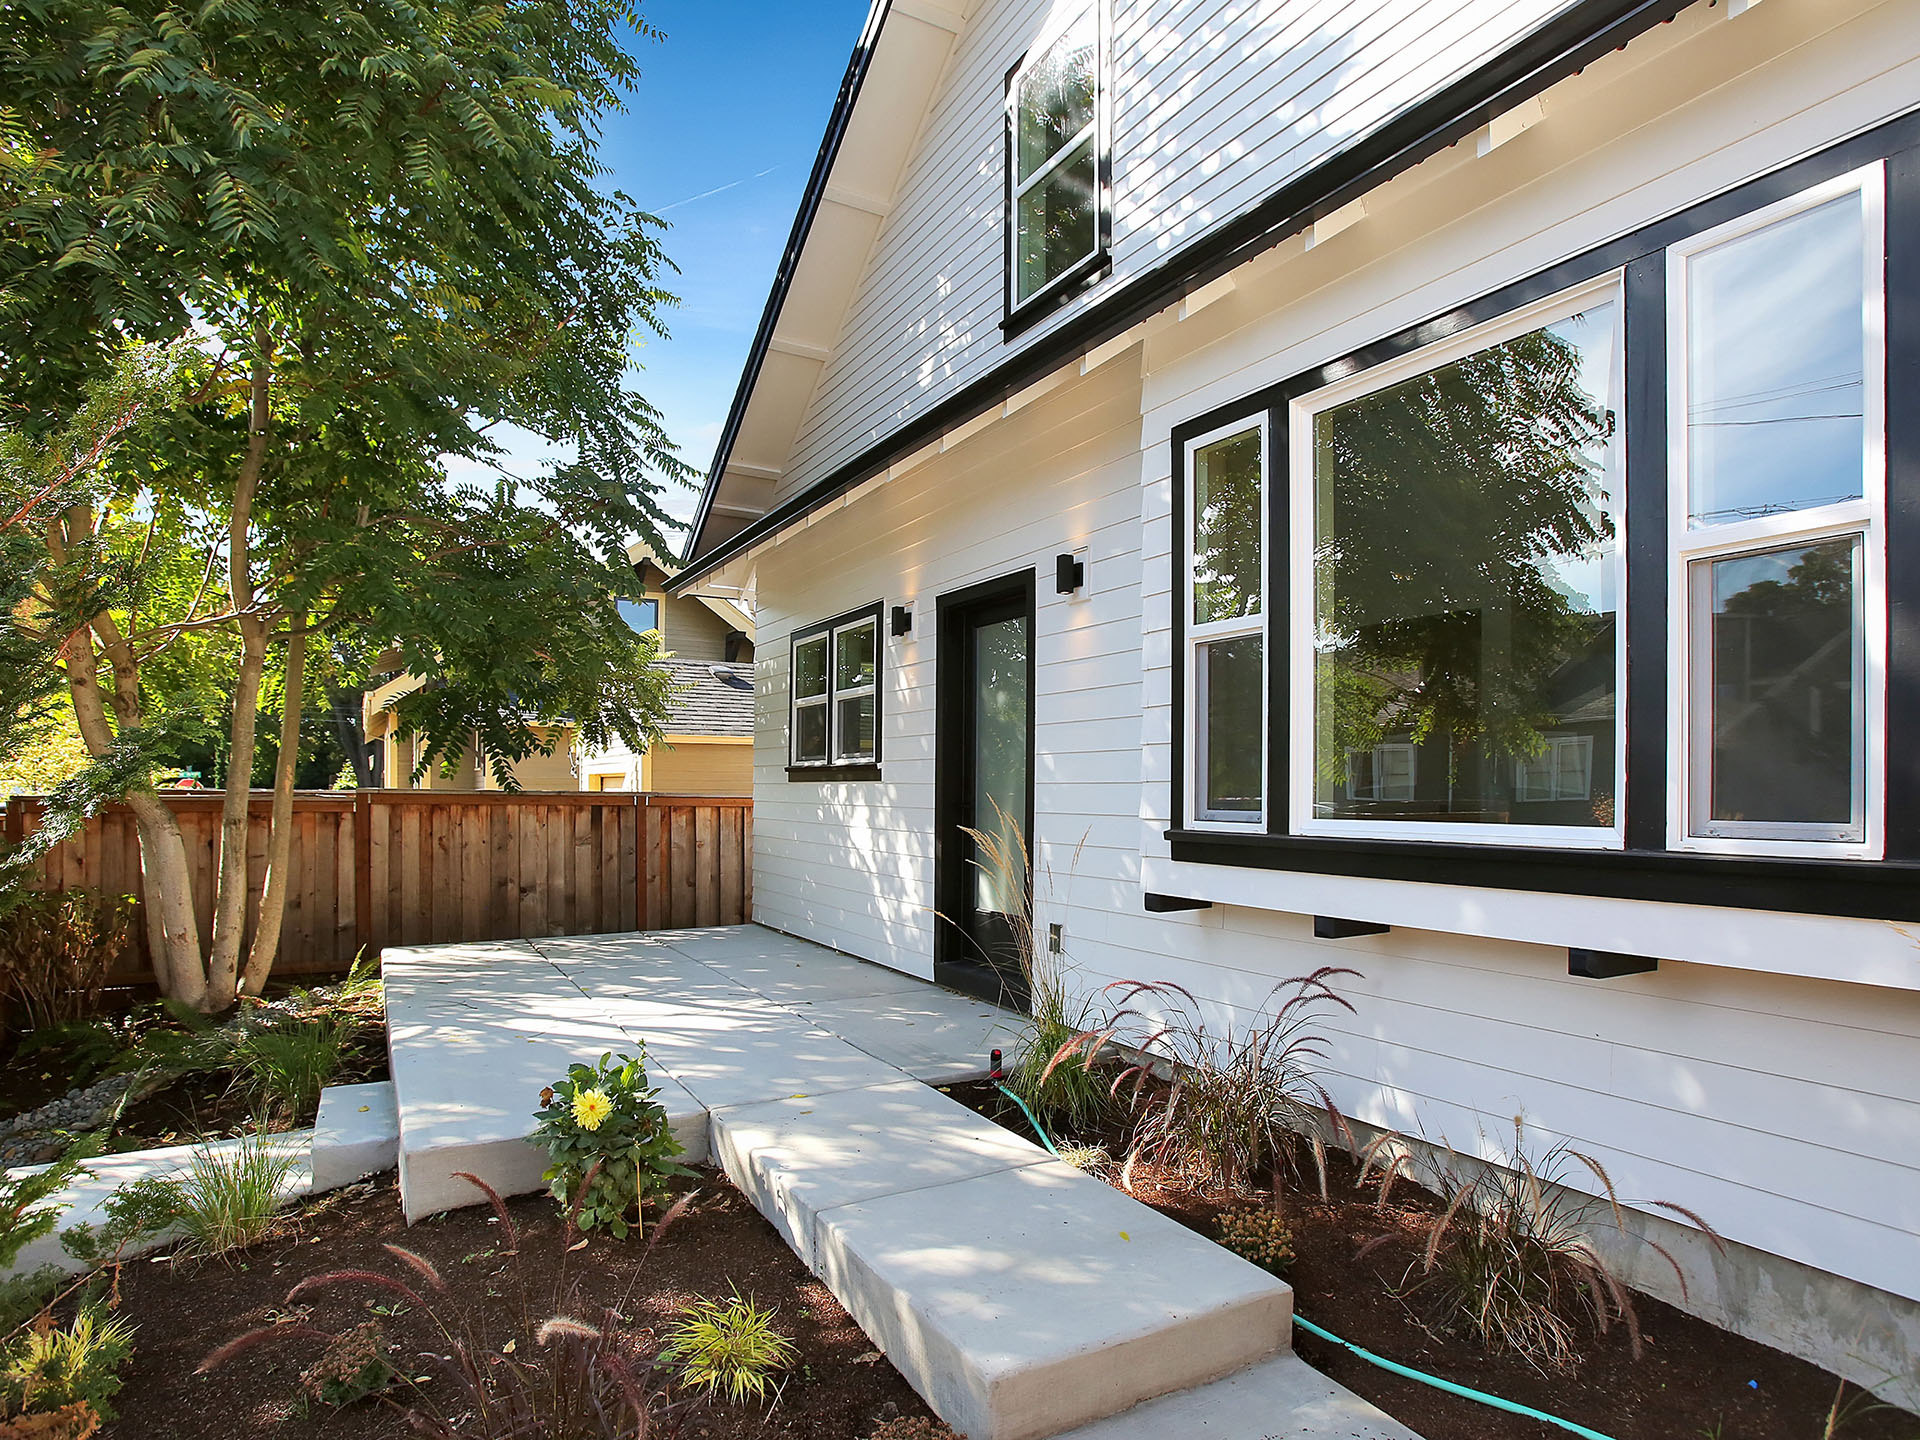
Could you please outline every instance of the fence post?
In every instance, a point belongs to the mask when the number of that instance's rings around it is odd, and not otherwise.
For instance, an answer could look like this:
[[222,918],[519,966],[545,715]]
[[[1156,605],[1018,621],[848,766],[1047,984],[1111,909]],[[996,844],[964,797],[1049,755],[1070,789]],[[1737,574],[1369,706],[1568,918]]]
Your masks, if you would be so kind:
[[354,830],[354,902],[357,949],[368,950],[373,943],[373,925],[371,883],[371,800],[367,789],[356,789],[353,812]]
[[638,791],[634,793],[635,817],[636,923],[639,931],[652,929],[648,892],[647,793]]

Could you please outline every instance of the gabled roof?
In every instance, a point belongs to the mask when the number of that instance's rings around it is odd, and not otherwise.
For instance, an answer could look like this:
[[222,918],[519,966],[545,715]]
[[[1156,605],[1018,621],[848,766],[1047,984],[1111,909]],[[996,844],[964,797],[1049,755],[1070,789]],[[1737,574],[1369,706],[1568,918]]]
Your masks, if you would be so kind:
[[1082,303],[1077,313],[1021,342],[1009,342],[1003,361],[890,431],[802,490],[774,503],[775,485],[860,278],[860,271],[966,16],[951,7],[974,0],[875,0],[845,76],[736,392],[687,540],[685,566],[668,588],[690,588],[734,557],[1006,402],[1063,366],[1111,342],[1171,306],[1686,8],[1694,0],[1578,0],[1485,63],[1420,101],[1240,212],[1205,229],[1126,281]]

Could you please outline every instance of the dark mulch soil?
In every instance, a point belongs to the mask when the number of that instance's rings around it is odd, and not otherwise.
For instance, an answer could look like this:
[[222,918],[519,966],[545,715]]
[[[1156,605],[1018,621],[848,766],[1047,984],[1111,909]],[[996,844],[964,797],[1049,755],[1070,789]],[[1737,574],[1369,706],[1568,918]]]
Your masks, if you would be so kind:
[[[1282,1199],[1297,1257],[1286,1274],[1298,1311],[1325,1329],[1384,1358],[1566,1418],[1622,1440],[1820,1440],[1842,1381],[1818,1367],[1735,1335],[1645,1295],[1633,1296],[1644,1352],[1637,1360],[1623,1327],[1593,1338],[1575,1371],[1542,1376],[1517,1358],[1487,1356],[1471,1338],[1439,1334],[1423,1325],[1393,1292],[1420,1262],[1425,1237],[1415,1232],[1442,1207],[1435,1196],[1403,1182],[1394,1185],[1388,1207],[1376,1206],[1374,1188],[1357,1188],[1357,1166],[1338,1154],[1329,1158],[1329,1202],[1320,1201],[1316,1186],[1289,1191]],[[1294,1346],[1304,1359],[1430,1440],[1538,1440],[1564,1432],[1393,1375],[1297,1329]],[[1141,1162],[1134,1167],[1131,1194],[1211,1239],[1219,1212],[1249,1198],[1197,1194],[1180,1176]],[[1845,1440],[1917,1440],[1920,1418],[1889,1411],[1859,1414],[1838,1433]],[[977,1111],[1030,1138],[1027,1121],[988,1084],[952,1086],[949,1093]],[[1098,1140],[1118,1158],[1125,1148],[1117,1125],[1111,1134],[1076,1139]],[[1380,1243],[1356,1260],[1356,1252],[1376,1239]],[[1104,1177],[1118,1187],[1118,1167]]]
[[[117,1418],[102,1431],[103,1440],[396,1440],[410,1432],[396,1410],[366,1401],[336,1412],[296,1405],[299,1374],[317,1352],[311,1343],[292,1341],[250,1349],[204,1377],[191,1372],[216,1347],[249,1329],[295,1317],[283,1304],[289,1289],[303,1276],[348,1267],[404,1274],[382,1243],[402,1244],[429,1259],[450,1284],[453,1304],[485,1307],[485,1332],[500,1347],[512,1338],[523,1355],[531,1345],[502,1294],[519,1294],[502,1227],[486,1207],[462,1210],[409,1228],[402,1223],[391,1175],[306,1205],[278,1235],[239,1260],[188,1267],[142,1260],[126,1266],[122,1286],[124,1310],[140,1327]],[[562,1257],[562,1225],[551,1200],[532,1197],[510,1202],[509,1213],[521,1232],[521,1273],[543,1319],[562,1264],[585,1277],[588,1300],[617,1306],[646,1341],[695,1297],[727,1297],[730,1287],[778,1310],[776,1326],[796,1343],[800,1358],[772,1409],[699,1400],[686,1412],[679,1434],[690,1440],[860,1440],[886,1419],[929,1415],[925,1406],[740,1192],[710,1173],[699,1180],[700,1196],[648,1253],[644,1242],[600,1237]],[[334,1332],[370,1318],[374,1291],[342,1288],[318,1294],[307,1314],[311,1322]],[[427,1316],[414,1312],[381,1320],[401,1365],[435,1344]]]
[[5,1057],[0,1063],[0,1121],[37,1109],[61,1097],[75,1086],[67,1058],[51,1051],[21,1056],[15,1045],[9,1044],[4,1051]]
[[[261,1104],[244,1084],[236,1084],[231,1076],[224,1072],[188,1074],[177,1078],[127,1108],[115,1129],[109,1148],[118,1151],[165,1146],[255,1133]],[[350,1058],[328,1084],[341,1085],[384,1080],[389,1077],[383,1030],[358,1040]],[[311,1112],[272,1121],[274,1128],[298,1128],[314,1124],[315,1114]]]

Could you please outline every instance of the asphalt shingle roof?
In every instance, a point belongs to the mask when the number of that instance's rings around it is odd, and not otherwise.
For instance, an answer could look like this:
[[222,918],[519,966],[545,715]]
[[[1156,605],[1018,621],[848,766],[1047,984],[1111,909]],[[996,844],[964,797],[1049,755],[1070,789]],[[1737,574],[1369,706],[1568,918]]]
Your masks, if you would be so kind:
[[671,659],[661,662],[672,676],[675,691],[668,731],[674,734],[732,736],[752,736],[754,713],[753,667],[748,663],[719,664],[715,662]]

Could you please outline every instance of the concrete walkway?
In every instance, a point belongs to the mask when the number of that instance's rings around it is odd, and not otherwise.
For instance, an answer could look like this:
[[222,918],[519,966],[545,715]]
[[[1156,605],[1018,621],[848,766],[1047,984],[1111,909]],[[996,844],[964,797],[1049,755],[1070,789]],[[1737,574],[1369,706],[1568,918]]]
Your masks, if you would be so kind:
[[929,1087],[986,1074],[990,1049],[1013,1047],[1018,1019],[975,1000],[756,926],[386,951],[384,958],[403,1203],[410,1220],[480,1198],[455,1172],[467,1169],[510,1194],[538,1189],[545,1156],[528,1142],[539,1090],[576,1061],[646,1045],[650,1077],[689,1156],[715,1162],[748,1195],[939,1415],[970,1440],[1033,1440],[1065,1433],[1100,1440],[1171,1436],[1416,1440],[1409,1432],[1290,1354],[1291,1290],[1282,1282]]

